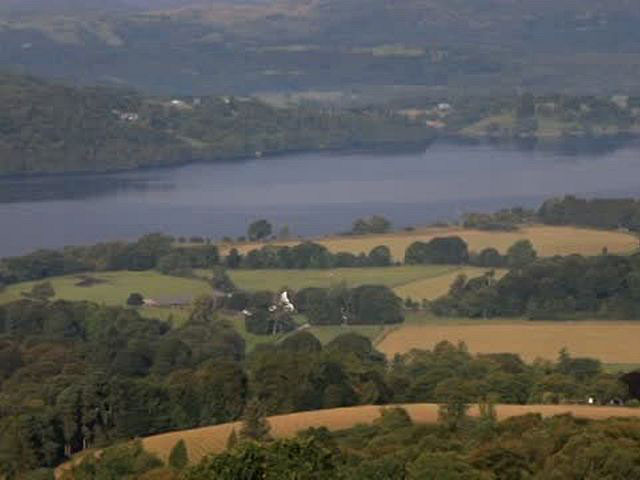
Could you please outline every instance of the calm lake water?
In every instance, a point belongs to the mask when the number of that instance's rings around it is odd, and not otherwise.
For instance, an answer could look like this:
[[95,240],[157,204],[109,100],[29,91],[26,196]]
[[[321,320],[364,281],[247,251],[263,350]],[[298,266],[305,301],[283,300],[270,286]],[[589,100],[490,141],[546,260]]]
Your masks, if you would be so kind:
[[510,206],[537,206],[544,198],[571,193],[585,195],[640,195],[640,145],[632,144],[597,153],[568,153],[479,145],[435,144],[425,151],[413,153],[309,153],[228,163],[205,164],[104,175],[72,175],[0,180],[0,256],[20,254],[37,248],[90,243],[107,240],[130,239],[151,231],[160,231],[177,235],[201,235],[216,238],[243,235],[251,220],[268,218],[278,227],[288,225],[292,233],[302,235],[321,234],[348,230],[354,218],[372,214],[384,214],[398,227],[423,224],[455,217],[467,211],[487,211]]

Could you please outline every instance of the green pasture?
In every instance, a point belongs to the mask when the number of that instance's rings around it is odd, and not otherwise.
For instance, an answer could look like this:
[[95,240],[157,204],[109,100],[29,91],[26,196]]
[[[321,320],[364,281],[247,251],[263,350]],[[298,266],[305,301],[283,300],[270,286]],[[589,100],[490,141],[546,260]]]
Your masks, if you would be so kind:
[[[152,298],[160,301],[170,299],[195,297],[201,294],[211,293],[211,287],[202,280],[164,275],[154,271],[137,272],[121,271],[115,272],[93,273],[55,277],[46,280],[52,284],[56,294],[55,299],[62,299],[74,301],[84,300],[107,305],[125,305],[128,296],[133,292],[141,293],[145,298]],[[6,303],[23,298],[22,293],[30,291],[33,285],[41,282],[26,282],[8,286],[0,295],[0,304]],[[81,282],[87,278],[93,281],[90,286],[81,286]],[[149,310],[157,311],[162,309],[154,308]]]
[[447,265],[431,265],[427,266],[414,266],[347,268],[320,270],[239,270],[229,271],[230,276],[239,288],[251,291],[266,290],[275,290],[285,287],[296,289],[300,289],[308,287],[330,287],[344,282],[350,287],[366,284],[379,284],[388,286],[392,288],[403,286],[421,280],[438,277],[459,270],[459,267]]

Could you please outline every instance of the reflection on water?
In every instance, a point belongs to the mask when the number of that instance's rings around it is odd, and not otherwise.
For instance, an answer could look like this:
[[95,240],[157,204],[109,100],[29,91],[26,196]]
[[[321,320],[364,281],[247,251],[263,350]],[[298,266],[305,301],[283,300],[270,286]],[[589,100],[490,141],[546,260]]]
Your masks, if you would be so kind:
[[168,191],[176,187],[171,181],[154,182],[147,178],[130,178],[125,175],[106,174],[102,176],[96,175],[38,176],[40,177],[20,178],[15,177],[0,180],[0,203],[23,202],[36,202],[56,200],[75,200],[112,195],[116,192],[129,192]]
[[377,213],[386,215],[399,227],[449,219],[471,210],[488,210],[517,205],[535,207],[545,198],[569,193],[585,195],[636,195],[640,193],[640,147],[628,144],[622,148],[603,147],[602,153],[572,154],[538,148],[531,150],[502,145],[435,144],[424,152],[371,154],[311,153],[226,163],[205,164],[104,175],[76,175],[0,180],[0,256],[17,254],[41,247],[52,247],[134,237],[150,231],[161,231],[178,235],[203,235],[216,238],[243,235],[249,221],[266,217],[278,225],[288,225],[295,234],[312,235],[347,230],[356,217]]

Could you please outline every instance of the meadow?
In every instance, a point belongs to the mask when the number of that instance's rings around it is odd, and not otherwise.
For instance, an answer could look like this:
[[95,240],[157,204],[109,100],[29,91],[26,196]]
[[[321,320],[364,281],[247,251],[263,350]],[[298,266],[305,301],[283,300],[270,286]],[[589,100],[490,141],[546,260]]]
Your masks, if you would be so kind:
[[[548,256],[574,254],[591,255],[600,254],[605,247],[612,253],[628,253],[638,248],[638,237],[625,232],[558,226],[529,226],[513,232],[475,230],[456,227],[430,228],[418,228],[414,230],[375,235],[357,236],[332,236],[309,239],[325,246],[333,252],[345,251],[357,254],[363,252],[367,253],[376,246],[385,245],[389,247],[395,260],[402,261],[407,247],[415,241],[428,241],[432,238],[446,236],[459,236],[468,243],[470,251],[478,252],[485,248],[492,247],[503,253],[515,242],[522,239],[529,239],[540,256]],[[221,251],[226,252],[233,246],[243,253],[265,245],[257,243],[224,244]],[[301,241],[274,242],[273,245],[295,245]]]
[[[344,283],[350,287],[354,287],[365,284],[380,284],[390,287],[403,299],[410,297],[415,300],[432,300],[446,294],[451,284],[458,275],[463,274],[470,278],[480,276],[490,270],[485,268],[467,267],[440,265],[427,265],[423,266],[413,266],[350,268],[323,270],[237,270],[228,272],[236,285],[242,289],[253,291],[278,289],[286,287],[298,290],[308,287],[319,287],[326,288]],[[498,271],[497,275],[502,275],[505,271]]]
[[[54,277],[47,280],[51,282],[56,295],[54,299],[61,299],[73,301],[89,301],[104,305],[125,306],[128,296],[133,292],[141,293],[145,298],[152,298],[158,301],[165,301],[178,298],[190,299],[202,294],[211,293],[211,288],[207,283],[200,279],[176,277],[164,275],[154,271],[134,272],[121,271]],[[168,319],[171,315],[177,322],[183,321],[187,314],[184,310],[176,308],[142,307],[139,312],[146,316]],[[23,298],[22,293],[30,291],[34,284],[40,282],[25,282],[8,286],[0,295],[0,305]],[[88,286],[81,286],[84,282]],[[90,278],[90,282],[85,281]]]
[[[359,424],[369,424],[380,416],[380,406],[359,406],[354,407],[303,412],[270,417],[271,433],[275,438],[292,437],[298,432],[311,427],[325,427],[332,431],[351,428]],[[143,446],[149,452],[156,455],[166,462],[172,449],[181,438],[185,441],[190,461],[194,463],[200,461],[205,455],[222,452],[233,429],[238,431],[241,426],[239,422],[155,435],[143,439]],[[578,405],[498,405],[495,409],[500,420],[529,413],[538,413],[546,417],[550,416],[570,413],[577,417],[595,419],[604,419],[615,416],[640,417],[640,409],[616,407],[598,407]],[[402,405],[416,423],[435,423],[438,419],[438,404],[414,404],[412,405]],[[472,407],[468,413],[473,416],[479,416],[478,407]]]

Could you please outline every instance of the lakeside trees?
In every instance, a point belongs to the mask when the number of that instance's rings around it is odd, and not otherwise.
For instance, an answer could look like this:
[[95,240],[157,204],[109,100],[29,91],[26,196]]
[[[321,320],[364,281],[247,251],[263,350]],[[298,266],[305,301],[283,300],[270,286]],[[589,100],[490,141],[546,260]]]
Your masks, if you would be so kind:
[[15,75],[0,74],[0,174],[20,174],[87,171],[99,172],[183,163],[197,159],[211,161],[255,156],[256,152],[267,153],[318,149],[362,147],[393,142],[410,142],[421,143],[432,140],[434,134],[422,125],[384,112],[330,111],[308,107],[275,108],[254,99],[236,100],[232,98],[200,97],[197,101],[150,97],[128,90],[102,87],[82,88],[67,86]]

